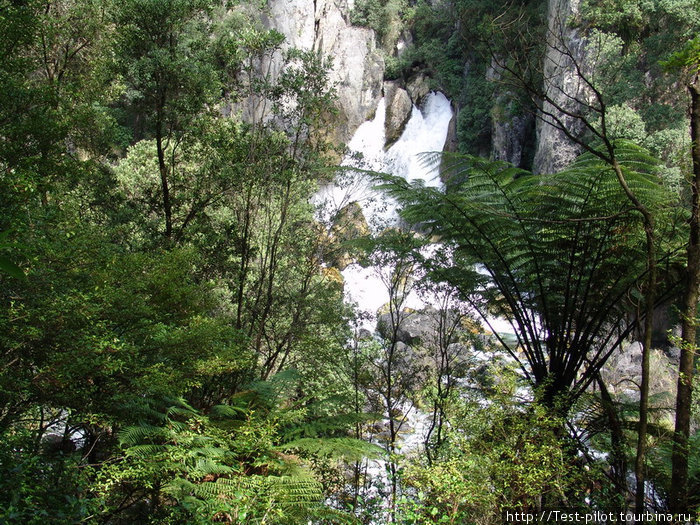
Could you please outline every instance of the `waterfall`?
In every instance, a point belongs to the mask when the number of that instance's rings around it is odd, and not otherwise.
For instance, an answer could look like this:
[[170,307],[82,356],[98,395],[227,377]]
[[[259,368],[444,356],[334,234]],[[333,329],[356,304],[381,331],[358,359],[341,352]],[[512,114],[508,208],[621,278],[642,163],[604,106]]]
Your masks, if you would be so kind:
[[[453,114],[449,100],[442,93],[432,92],[426,97],[422,110],[413,105],[411,116],[401,136],[388,150],[384,150],[385,138],[385,100],[381,99],[373,119],[362,124],[357,130],[347,147],[351,152],[340,164],[345,167],[382,172],[403,177],[411,181],[420,179],[427,185],[440,185],[437,169],[425,166],[420,153],[442,151]],[[340,175],[337,181],[320,189],[315,200],[319,208],[319,217],[328,224],[335,213],[352,202],[359,203],[368,225],[373,232],[377,233],[397,223],[396,203],[387,196],[372,189],[373,184],[365,174],[347,170]],[[388,291],[381,279],[383,269],[369,267],[365,268],[354,262],[342,271],[347,300],[357,304],[359,309],[373,317],[379,308],[389,301]],[[420,309],[425,304],[414,294],[410,295],[405,306]]]
[[[437,169],[428,167],[422,162],[421,153],[439,151],[443,149],[452,115],[451,104],[442,93],[429,93],[421,110],[414,105],[410,117],[401,136],[389,149],[385,150],[385,101],[381,98],[373,119],[362,124],[357,130],[348,146],[351,152],[340,164],[347,169],[341,171],[334,182],[321,188],[314,199],[320,219],[329,226],[340,210],[352,203],[359,204],[370,231],[375,234],[398,223],[397,206],[392,199],[373,189],[373,183],[368,175],[353,169],[381,172],[403,177],[410,181],[421,180],[427,185],[437,186],[441,183]],[[389,302],[389,293],[385,280],[393,271],[392,267],[362,266],[355,261],[342,270],[346,301],[356,304],[363,316],[360,327],[372,333],[376,327],[378,309]],[[411,401],[405,400],[396,407],[404,416],[400,447],[404,453],[418,450],[424,441],[429,425],[428,415],[416,409]],[[366,465],[367,475],[378,482],[380,486],[389,486],[386,460],[373,460]],[[411,292],[402,306],[419,310],[430,304]],[[366,496],[376,495],[376,489],[372,487]],[[383,424],[388,426],[389,420],[385,419]]]

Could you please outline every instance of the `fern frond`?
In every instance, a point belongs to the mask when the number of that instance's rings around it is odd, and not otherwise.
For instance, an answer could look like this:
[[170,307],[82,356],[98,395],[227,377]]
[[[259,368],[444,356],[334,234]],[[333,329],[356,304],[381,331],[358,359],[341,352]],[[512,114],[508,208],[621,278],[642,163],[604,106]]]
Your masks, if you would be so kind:
[[210,417],[217,419],[237,419],[248,412],[246,407],[230,405],[216,405],[211,408],[210,413]]
[[[630,294],[636,289],[645,271],[644,252],[645,240],[641,215],[624,192],[614,170],[592,154],[584,154],[568,168],[557,174],[536,176],[502,162],[457,155],[432,155],[428,160],[439,165],[446,180],[445,189],[429,188],[390,176],[377,176],[380,186],[402,205],[401,216],[410,224],[420,224],[422,229],[446,244],[443,267],[427,268],[433,277],[440,278],[457,287],[465,298],[485,316],[484,305],[497,310],[516,328],[519,350],[504,344],[529,377],[537,384],[549,382],[553,373],[562,389],[583,381],[580,372],[587,371],[587,357],[604,358],[606,345],[618,340],[629,327]],[[639,199],[655,214],[663,214],[674,198],[660,182],[657,161],[644,149],[629,143],[615,143],[617,156],[628,185]],[[476,277],[472,267],[483,268],[485,276]],[[527,360],[520,361],[521,350]]]
[[301,438],[280,446],[276,449],[286,451],[293,450],[297,450],[305,452],[312,455],[334,459],[343,459],[350,462],[359,461],[366,458],[379,458],[385,454],[384,449],[368,442],[352,438]]
[[283,439],[286,440],[302,437],[318,437],[339,430],[345,430],[352,427],[356,424],[360,424],[381,419],[381,415],[377,414],[361,413],[356,413],[344,413],[315,419],[295,426],[291,429],[283,434]]
[[120,444],[124,446],[132,446],[149,441],[160,441],[167,438],[169,434],[167,430],[162,427],[145,424],[130,426],[121,431],[119,435]]
[[147,459],[156,457],[161,454],[167,451],[168,447],[164,445],[148,444],[143,445],[138,445],[130,446],[126,452],[127,456],[131,456],[143,459]]

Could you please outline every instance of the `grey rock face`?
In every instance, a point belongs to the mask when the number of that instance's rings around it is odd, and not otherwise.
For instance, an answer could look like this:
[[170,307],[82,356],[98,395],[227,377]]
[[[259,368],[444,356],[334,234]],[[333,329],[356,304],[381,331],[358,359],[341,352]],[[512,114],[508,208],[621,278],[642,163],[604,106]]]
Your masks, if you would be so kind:
[[337,142],[347,143],[361,124],[372,117],[382,95],[382,84],[384,69],[384,60],[376,51],[374,44],[374,36],[371,30],[362,28],[349,27],[342,32],[329,53],[333,58],[333,71],[331,78],[336,84],[340,114],[334,136]]
[[406,89],[411,99],[415,105],[420,107],[425,96],[427,96],[430,91],[430,85],[428,77],[421,73],[411,76],[406,85]]
[[[619,398],[635,401],[639,400],[639,385],[641,380],[642,346],[638,341],[623,345],[621,350],[617,351],[610,357],[601,371],[602,376],[612,394]],[[650,379],[650,395],[654,396],[656,406],[671,410],[673,406],[677,365],[674,359],[661,350],[652,349],[650,356],[650,365],[652,372]]]
[[493,117],[492,122],[492,157],[495,160],[501,160],[506,161],[516,166],[520,165],[522,159],[523,147],[528,127],[531,122],[527,116],[515,116],[506,120]]
[[501,72],[495,58],[486,72],[486,78],[498,87],[494,99],[494,105],[491,110],[491,159],[505,161],[517,166],[521,164],[524,146],[533,117],[529,115],[516,114],[512,107],[513,94],[510,89],[501,85]]
[[[431,308],[427,308],[423,311],[419,312],[403,313],[396,335],[397,340],[407,345],[414,345],[429,337],[433,337],[435,333],[435,311]],[[378,332],[385,338],[391,339],[392,323],[390,313],[380,315],[377,321]]]
[[575,63],[583,67],[585,62],[584,43],[575,30],[567,24],[568,18],[578,13],[579,0],[550,0],[548,7],[548,46],[544,61],[543,70],[546,81],[544,88],[547,95],[554,103],[544,102],[537,126],[537,148],[535,154],[533,170],[536,173],[551,173],[558,172],[572,162],[580,152],[580,148],[569,139],[556,125],[555,119],[560,119],[568,130],[575,135],[583,129],[579,121],[564,114],[560,109],[574,113],[580,109],[577,100],[586,100],[589,94],[585,84],[577,73]]
[[453,153],[458,151],[457,125],[458,111],[455,111],[451,120],[450,121],[446,138],[445,143],[443,147],[443,151]]
[[394,142],[400,138],[411,115],[413,105],[407,91],[399,86],[398,82],[384,82],[384,92],[386,108],[385,131],[386,138],[385,143],[386,148],[390,147]]
[[306,50],[312,49],[316,38],[315,19],[315,2],[311,0],[294,0],[276,1],[268,1],[268,10],[262,16],[265,25],[278,31],[285,36],[285,43],[287,48],[293,47]]
[[[340,113],[335,129],[329,131],[329,139],[339,143],[347,142],[360,124],[372,116],[382,95],[382,84],[384,69],[384,61],[377,51],[374,34],[370,29],[351,26],[348,19],[352,3],[348,0],[269,0],[267,10],[260,16],[266,27],[277,30],[285,36],[284,50],[294,47],[303,50],[314,50],[323,57],[332,59],[331,81],[336,88]],[[276,54],[267,66],[273,77],[279,74],[282,66],[282,54]]]

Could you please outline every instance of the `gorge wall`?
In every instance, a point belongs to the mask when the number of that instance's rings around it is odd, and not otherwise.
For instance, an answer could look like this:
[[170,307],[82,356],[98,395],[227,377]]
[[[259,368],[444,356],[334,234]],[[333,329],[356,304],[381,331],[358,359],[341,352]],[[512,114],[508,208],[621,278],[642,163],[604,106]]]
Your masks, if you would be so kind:
[[580,148],[569,139],[559,127],[561,123],[570,132],[577,136],[582,130],[581,122],[566,115],[580,112],[580,101],[586,100],[587,92],[586,86],[577,71],[577,65],[583,69],[585,61],[585,42],[568,22],[571,17],[578,14],[580,0],[549,0],[547,19],[547,46],[542,67],[544,82],[543,88],[545,95],[552,101],[543,103],[537,123],[537,137],[533,168],[534,173],[553,173],[559,171],[571,163],[580,152]]
[[[385,82],[385,59],[373,29],[351,25],[350,16],[355,0],[270,0],[260,14],[260,19],[266,27],[277,30],[285,36],[284,50],[292,47],[317,53],[332,60],[331,79],[337,91],[339,113],[333,128],[328,130],[328,139],[337,144],[347,144],[358,127],[373,116],[381,97],[386,97],[387,117],[386,148],[398,138],[410,116],[412,104],[420,105],[430,88],[442,88],[430,70],[434,64],[425,63],[409,77]],[[561,169],[574,159],[579,151],[563,133],[540,118],[534,119],[531,111],[508,110],[508,91],[499,86],[494,67],[489,66],[485,75],[487,81],[494,84],[490,114],[485,116],[484,127],[488,129],[489,149],[466,153],[486,155],[540,172],[549,172]],[[550,42],[541,67],[547,81],[546,92],[564,107],[571,109],[572,99],[581,96],[582,89],[571,58],[562,52],[562,44],[577,59],[583,59],[583,42],[565,20],[578,12],[578,0],[547,0],[547,30]],[[460,150],[457,118],[452,123],[446,147],[451,150]],[[282,54],[277,54],[269,65],[273,75],[279,72],[282,62]],[[456,95],[452,102],[457,112],[472,103],[468,98],[459,101]],[[472,82],[469,64],[465,56],[463,83]],[[544,104],[541,110],[548,113],[553,107]]]
[[[384,70],[384,61],[377,48],[374,32],[370,29],[350,25],[349,13],[352,8],[352,0],[270,0],[261,15],[262,22],[268,28],[277,30],[285,36],[283,51],[292,47],[307,51],[312,50],[332,60],[331,79],[337,90],[339,114],[334,129],[329,130],[329,138],[337,143],[346,143],[360,124],[372,117],[382,93]],[[273,58],[272,70],[278,72],[283,58],[279,54]]]

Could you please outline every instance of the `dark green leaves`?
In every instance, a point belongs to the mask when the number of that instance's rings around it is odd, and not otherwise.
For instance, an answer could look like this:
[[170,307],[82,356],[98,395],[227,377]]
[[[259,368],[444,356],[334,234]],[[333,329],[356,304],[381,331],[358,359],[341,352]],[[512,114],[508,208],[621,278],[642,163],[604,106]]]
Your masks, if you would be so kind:
[[[537,384],[547,385],[545,389],[562,393],[572,389],[576,396],[590,376],[604,361],[609,351],[629,328],[629,293],[637,287],[644,273],[644,241],[641,217],[630,205],[612,169],[592,155],[584,155],[569,168],[556,175],[535,176],[505,163],[466,156],[438,156],[432,160],[440,165],[447,181],[444,189],[428,188],[390,177],[383,177],[383,186],[403,207],[401,214],[411,224],[419,224],[442,243],[446,263],[427,266],[435,279],[444,280],[459,289],[464,299],[485,314],[485,304],[490,312],[508,320],[517,336],[517,346],[510,346],[501,341],[519,362],[524,355],[523,372]],[[674,199],[661,185],[657,175],[657,163],[646,151],[627,143],[618,143],[616,151],[629,185],[641,201],[656,214],[662,214]]]

